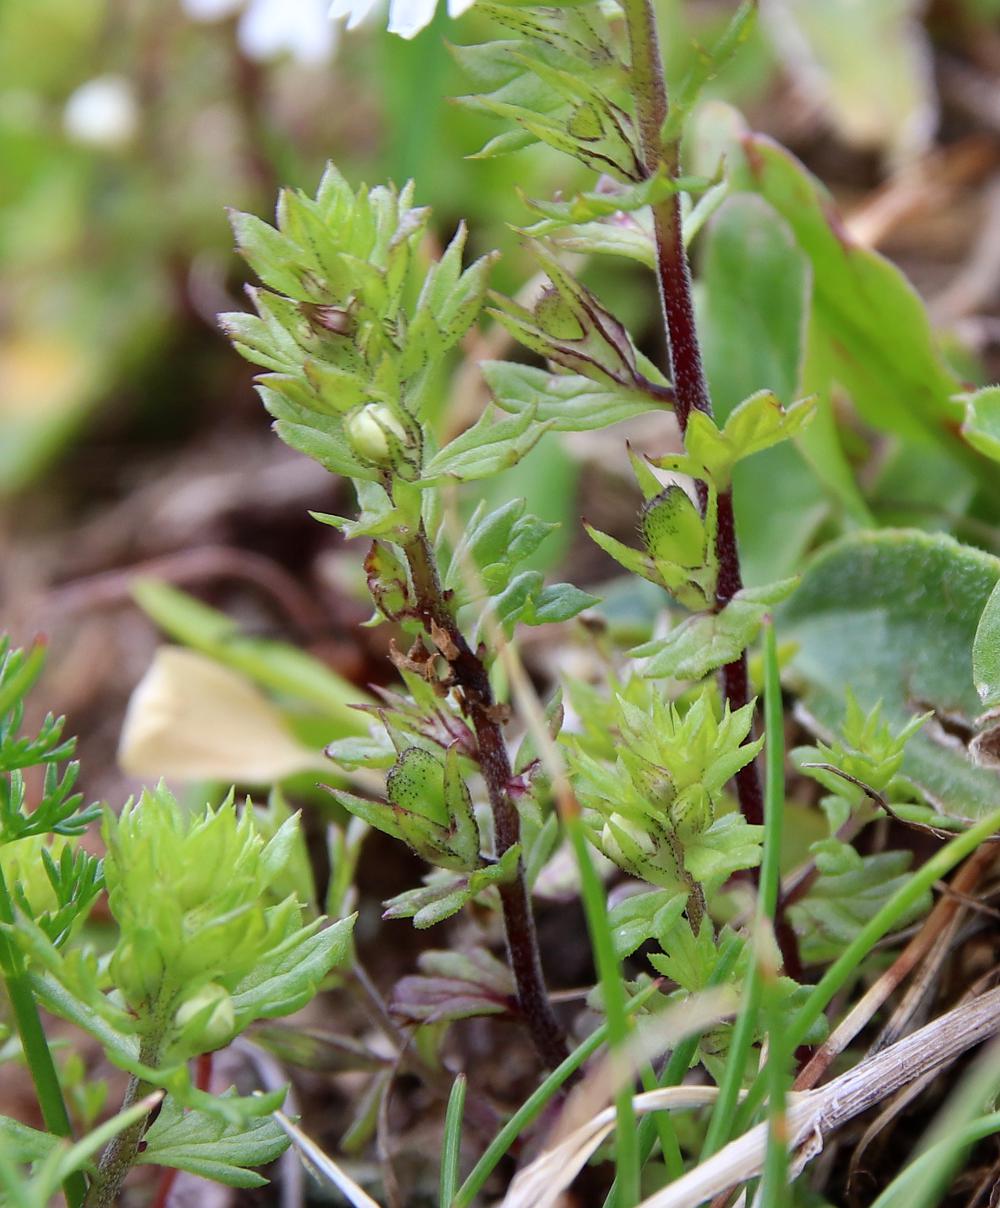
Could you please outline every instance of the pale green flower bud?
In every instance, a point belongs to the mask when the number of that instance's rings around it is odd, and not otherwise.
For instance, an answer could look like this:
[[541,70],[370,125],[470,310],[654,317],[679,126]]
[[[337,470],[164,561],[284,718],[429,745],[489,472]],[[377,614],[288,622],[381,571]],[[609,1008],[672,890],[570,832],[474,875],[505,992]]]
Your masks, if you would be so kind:
[[367,461],[387,467],[395,462],[398,446],[408,446],[411,442],[410,435],[401,421],[389,406],[383,403],[368,403],[356,409],[348,415],[344,426],[345,434],[355,453]]
[[681,885],[683,880],[676,843],[671,836],[653,821],[613,813],[607,816],[601,835],[601,847],[605,855],[627,873],[656,885],[673,888]]
[[617,813],[611,815],[605,823],[602,833],[602,842],[605,852],[614,862],[624,865],[629,859],[622,850],[619,839],[626,836],[632,843],[626,843],[626,847],[633,845],[646,855],[653,856],[656,850],[655,842],[649,832],[635,821]]
[[226,989],[217,983],[209,982],[181,1005],[175,1013],[174,1022],[184,1041],[200,1052],[208,1052],[228,1044],[236,1029],[235,1011],[232,998]]

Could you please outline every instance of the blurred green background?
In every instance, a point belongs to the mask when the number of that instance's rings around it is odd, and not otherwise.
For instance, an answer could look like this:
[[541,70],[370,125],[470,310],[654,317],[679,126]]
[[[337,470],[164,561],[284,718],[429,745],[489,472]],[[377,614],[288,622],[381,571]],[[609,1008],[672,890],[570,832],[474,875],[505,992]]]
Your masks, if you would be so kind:
[[[448,102],[465,87],[445,42],[486,37],[488,23],[474,9],[458,23],[442,14],[412,42],[386,35],[384,14],[376,10],[361,29],[347,33],[328,20],[322,0],[5,0],[0,11],[0,488],[6,496],[32,483],[102,410],[133,436],[170,439],[197,425],[240,368],[213,331],[213,313],[233,305],[242,274],[232,255],[225,206],[269,213],[279,183],[312,188],[327,157],[358,181],[418,177],[420,198],[433,205],[443,235],[463,216],[472,224],[474,246],[500,245],[509,254],[498,283],[513,286],[522,276],[505,223],[523,218],[514,188],[545,196],[578,180],[570,163],[536,152],[488,162],[464,159],[488,137],[490,122]],[[993,28],[1000,6],[993,0],[927,6],[903,0],[776,0],[764,4],[762,26],[713,90],[753,110],[759,124],[795,136],[811,125],[848,147],[865,148],[887,166],[923,152],[933,139],[936,105],[929,38],[969,45]],[[678,79],[698,37],[706,42],[734,6],[726,0],[667,0],[662,4],[668,74]]]

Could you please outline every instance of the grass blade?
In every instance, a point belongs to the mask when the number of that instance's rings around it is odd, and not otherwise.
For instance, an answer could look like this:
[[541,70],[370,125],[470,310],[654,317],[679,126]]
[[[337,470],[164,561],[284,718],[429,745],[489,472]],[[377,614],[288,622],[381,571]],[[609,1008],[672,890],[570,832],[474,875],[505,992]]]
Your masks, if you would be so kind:
[[455,1078],[449,1098],[446,1112],[440,1178],[440,1208],[450,1208],[458,1188],[459,1169],[463,1116],[467,1082],[466,1075],[461,1073]]
[[[530,1126],[566,1082],[608,1039],[608,1025],[604,1023],[576,1048],[539,1086],[506,1123],[488,1147],[465,1180],[454,1199],[452,1208],[468,1208],[493,1171],[524,1130]],[[626,1008],[627,1015],[633,1015],[660,990],[658,983],[652,983],[631,999]]]

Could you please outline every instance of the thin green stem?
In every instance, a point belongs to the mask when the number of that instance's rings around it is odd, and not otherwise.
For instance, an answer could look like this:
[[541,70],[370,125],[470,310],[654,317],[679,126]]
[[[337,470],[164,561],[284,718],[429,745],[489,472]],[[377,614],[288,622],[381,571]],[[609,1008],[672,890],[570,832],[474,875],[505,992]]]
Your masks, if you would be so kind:
[[[48,1131],[59,1137],[72,1138],[72,1130],[58,1077],[20,951],[7,935],[0,932],[0,963],[23,1051],[31,1073],[44,1123]],[[67,1178],[64,1190],[70,1208],[80,1208],[86,1192],[86,1183],[82,1173],[76,1172]],[[13,904],[4,876],[0,870],[0,922],[11,926],[15,924]]]
[[[144,1114],[112,1139],[102,1154],[98,1169],[85,1198],[83,1208],[112,1208],[117,1202],[125,1178],[134,1163],[149,1121],[148,1114]],[[154,1067],[159,1063],[160,1051],[166,1020],[161,1017],[163,1013],[158,1011],[154,1025],[150,1033],[142,1039],[138,1059],[143,1066]],[[136,1076],[131,1076],[120,1110],[124,1111],[135,1105],[156,1088]]]
[[[605,893],[592,861],[582,821],[576,812],[564,817],[565,826],[579,869],[582,897],[608,1028],[609,1045],[613,1053],[627,1045],[630,1027],[626,1008],[626,994],[607,914]],[[627,1078],[615,1098],[617,1116],[615,1153],[617,1193],[616,1208],[632,1208],[640,1199],[640,1167],[637,1129],[632,1102],[633,1091],[632,1078]]]
[[[920,867],[858,933],[812,990],[795,1016],[786,1026],[786,1042],[790,1051],[802,1044],[811,1028],[837,993],[857,971],[861,963],[882,937],[889,933],[931,887],[1000,829],[1000,809],[953,839]],[[746,1128],[763,1100],[766,1090],[763,1078],[758,1077],[740,1108],[736,1131]]]
[[[783,714],[776,634],[771,618],[764,622],[765,810],[765,839],[758,902],[759,915],[773,923],[778,904],[780,888],[780,859],[785,799]],[[777,982],[776,969],[767,969],[763,998],[768,1047],[766,1074],[768,1089],[769,1126],[761,1193],[761,1208],[784,1208],[788,1203],[788,1143],[786,1109],[789,1051],[784,1038],[785,1021]]]
[[[757,930],[772,925],[777,907],[780,879],[780,859],[784,806],[784,761],[783,716],[776,642],[773,625],[768,619],[764,627],[765,696],[765,757],[766,775],[764,843],[757,909]],[[721,1148],[730,1137],[740,1089],[755,1035],[764,994],[764,980],[760,959],[753,959],[748,972],[743,1007],[734,1029],[718,1099],[713,1110],[701,1155],[703,1161]]]
[[764,1016],[768,1038],[768,1050],[765,1074],[768,1090],[768,1131],[760,1198],[761,1208],[787,1208],[790,1202],[788,1178],[788,1128],[786,1112],[786,1096],[789,1079],[788,1068],[790,1053],[784,1038],[785,1019],[776,978],[772,969],[764,995]]
[[[640,1168],[648,1159],[649,1153],[643,1154],[641,1125],[648,1120],[652,1125],[660,1145],[660,1152],[670,1181],[680,1178],[684,1172],[683,1157],[670,1112],[653,1112],[643,1118],[640,1124],[639,1142],[640,1158]],[[652,1067],[648,1066],[642,1072],[643,1089],[648,1092],[658,1089],[660,1084]],[[612,1188],[606,1201],[607,1206],[614,1204],[618,1194],[617,1181]],[[652,1143],[648,1149],[652,1152]]]
[[702,1162],[722,1148],[731,1135],[734,1116],[749,1055],[757,1028],[762,992],[760,973],[757,961],[751,961],[744,988],[742,1008],[733,1029],[718,1097],[713,1108],[700,1157]]
[[[464,1182],[453,1200],[452,1208],[469,1208],[493,1171],[521,1135],[537,1118],[560,1089],[593,1054],[608,1040],[609,1028],[607,1022],[601,1025],[576,1048],[548,1076],[511,1117],[490,1144]],[[626,1014],[631,1017],[658,992],[658,983],[651,983],[627,1003]]]
[[[680,1041],[666,1063],[656,1085],[661,1088],[672,1087],[680,1084],[694,1061],[702,1033],[696,1032]],[[729,934],[724,942],[707,984],[710,988],[724,985],[730,978],[743,945],[737,936]],[[657,1134],[655,1120],[657,1115],[664,1115],[674,1133],[673,1124],[668,1113],[652,1113],[640,1119],[638,1131],[641,1164],[645,1164],[651,1157]],[[612,1208],[617,1189],[614,1184],[605,1201],[604,1208]]]
[[450,1208],[458,1188],[459,1168],[461,1145],[463,1116],[467,1082],[465,1075],[460,1073],[455,1079],[448,1101],[445,1120],[440,1177],[440,1208]]
[[924,1193],[928,1186],[939,1193],[941,1189],[936,1181],[941,1169],[956,1164],[962,1154],[978,1141],[1000,1131],[1000,1111],[983,1116],[943,1138],[909,1165],[879,1196],[872,1204],[872,1208],[922,1208],[926,1204],[936,1202],[936,1199],[927,1200]]

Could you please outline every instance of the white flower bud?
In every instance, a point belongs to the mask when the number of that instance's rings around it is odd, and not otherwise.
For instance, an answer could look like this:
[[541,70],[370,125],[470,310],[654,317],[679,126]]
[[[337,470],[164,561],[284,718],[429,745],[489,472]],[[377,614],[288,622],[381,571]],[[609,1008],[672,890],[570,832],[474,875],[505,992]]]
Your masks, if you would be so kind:
[[644,855],[651,857],[656,854],[656,845],[651,835],[640,825],[633,820],[617,813],[612,815],[604,825],[602,833],[602,845],[607,856],[622,867],[628,867],[631,858],[621,850],[617,836],[611,825],[625,835],[639,848]]
[[390,445],[390,436],[394,437],[402,444],[409,444],[409,434],[390,407],[383,403],[369,403],[357,409],[349,415],[345,423],[345,433],[355,452],[368,461],[381,465],[389,465],[392,461],[392,451]]

